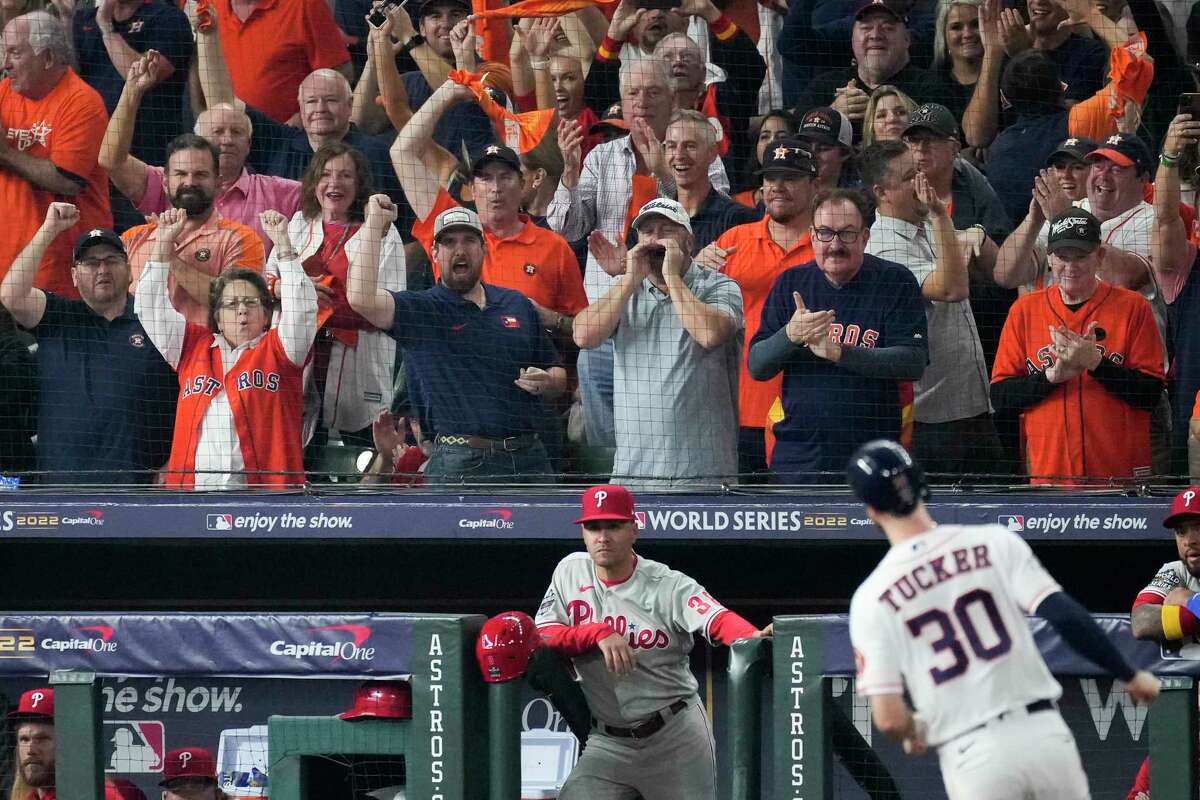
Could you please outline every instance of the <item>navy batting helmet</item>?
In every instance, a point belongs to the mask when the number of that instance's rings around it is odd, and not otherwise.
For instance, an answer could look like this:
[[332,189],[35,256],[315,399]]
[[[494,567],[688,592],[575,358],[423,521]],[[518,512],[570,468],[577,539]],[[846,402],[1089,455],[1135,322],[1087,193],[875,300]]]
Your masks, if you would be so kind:
[[868,506],[880,512],[902,515],[910,513],[916,506],[918,502],[929,498],[929,491],[923,471],[902,446],[890,440],[879,439],[866,443],[852,456],[847,467],[847,477],[849,485],[858,499]]

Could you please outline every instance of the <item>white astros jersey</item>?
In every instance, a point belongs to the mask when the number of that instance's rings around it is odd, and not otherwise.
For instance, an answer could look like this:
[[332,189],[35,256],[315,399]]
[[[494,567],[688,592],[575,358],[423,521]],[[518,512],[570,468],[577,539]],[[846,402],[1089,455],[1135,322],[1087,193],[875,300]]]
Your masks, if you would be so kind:
[[1037,649],[1025,615],[1061,587],[1042,566],[1024,540],[999,526],[942,526],[892,548],[854,594],[850,610],[850,633],[858,668],[857,692],[861,695],[900,694],[907,688],[914,706],[928,724],[927,742],[935,747],[1002,714],[1040,700],[1057,699],[1062,693]]
[[632,577],[616,586],[606,587],[597,576],[593,562],[586,552],[575,552],[561,560],[556,568],[535,619],[538,625],[553,623],[574,626],[607,622],[626,639],[634,653],[635,669],[630,676],[618,677],[609,672],[598,648],[573,659],[591,712],[599,720],[612,726],[627,727],[638,723],[677,700],[694,695],[699,687],[688,662],[695,632],[708,638],[711,621],[725,609],[692,578],[653,560],[638,556]]
[[1165,563],[1157,572],[1150,582],[1139,594],[1153,594],[1165,599],[1168,593],[1174,588],[1183,587],[1194,593],[1200,593],[1200,579],[1190,573],[1181,560]]

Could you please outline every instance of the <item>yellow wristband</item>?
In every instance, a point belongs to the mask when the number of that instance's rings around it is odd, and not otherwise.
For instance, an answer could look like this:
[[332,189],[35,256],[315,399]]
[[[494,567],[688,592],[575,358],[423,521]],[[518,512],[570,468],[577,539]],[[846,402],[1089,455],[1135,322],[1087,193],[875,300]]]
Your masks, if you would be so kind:
[[1177,640],[1182,640],[1184,636],[1181,626],[1181,607],[1176,605],[1163,605],[1161,611],[1161,622],[1165,639],[1174,641]]

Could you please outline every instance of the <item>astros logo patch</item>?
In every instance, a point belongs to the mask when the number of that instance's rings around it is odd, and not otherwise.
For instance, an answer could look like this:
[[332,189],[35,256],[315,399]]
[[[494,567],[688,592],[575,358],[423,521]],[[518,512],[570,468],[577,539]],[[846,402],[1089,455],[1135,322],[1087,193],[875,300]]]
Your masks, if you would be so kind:
[[197,250],[195,256],[197,261],[202,262],[207,262],[211,257],[211,250],[208,248],[202,248]]
[[536,266],[533,264],[525,264],[524,267],[524,272],[528,275],[533,276],[536,272]]

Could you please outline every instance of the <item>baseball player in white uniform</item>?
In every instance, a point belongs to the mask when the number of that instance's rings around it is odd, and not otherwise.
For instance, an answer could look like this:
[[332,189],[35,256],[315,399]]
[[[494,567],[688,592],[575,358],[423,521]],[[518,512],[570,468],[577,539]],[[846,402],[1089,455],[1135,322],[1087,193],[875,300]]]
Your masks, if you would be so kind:
[[646,800],[716,800],[714,740],[688,660],[695,633],[727,645],[738,639],[771,635],[771,627],[759,630],[715,600],[692,578],[633,552],[638,533],[632,495],[620,485],[599,485],[585,491],[580,519],[586,551],[569,554],[558,565],[535,619],[545,644],[571,657],[593,718],[593,727],[583,753],[560,793],[561,800],[631,800],[639,795]]
[[[850,612],[850,634],[857,661],[859,694],[869,696],[876,726],[914,755],[936,747],[949,800],[1080,800],[1091,796],[1073,736],[1055,707],[1062,691],[1036,648],[1025,614],[1044,616],[1070,646],[1126,683],[1126,689],[1138,703],[1152,703],[1159,691],[1155,676],[1133,669],[1086,612],[1045,570],[1024,540],[998,525],[936,525],[923,504],[929,493],[922,472],[901,445],[881,440],[865,444],[850,461],[847,478],[870,518],[884,530],[892,549],[853,595]],[[914,710],[905,701],[906,690]]]

